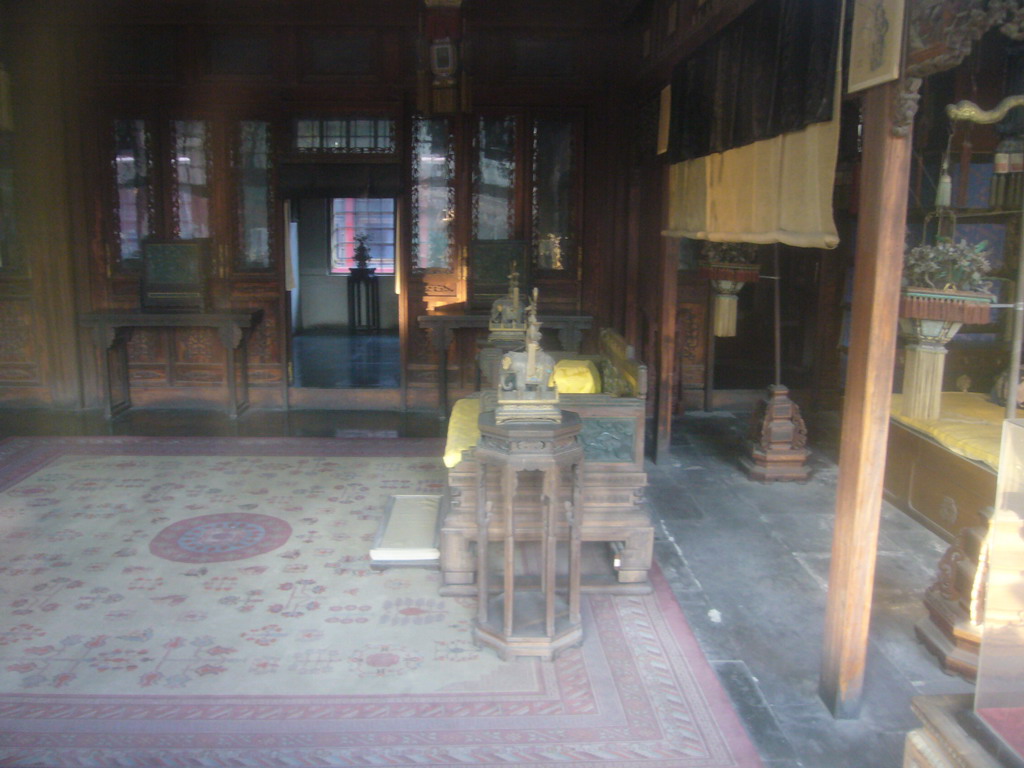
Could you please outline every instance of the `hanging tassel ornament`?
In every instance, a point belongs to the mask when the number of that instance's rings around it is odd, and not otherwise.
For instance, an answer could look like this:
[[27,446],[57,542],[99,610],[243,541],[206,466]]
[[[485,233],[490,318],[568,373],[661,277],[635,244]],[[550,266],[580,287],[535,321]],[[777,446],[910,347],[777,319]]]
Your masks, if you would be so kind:
[[699,266],[699,275],[709,279],[714,295],[712,320],[714,336],[719,337],[733,337],[737,335],[738,313],[738,294],[746,283],[757,281],[759,273],[759,265],[754,262],[755,252],[750,244],[736,243],[715,243],[709,242],[704,244],[704,257]]
[[954,132],[951,124],[947,139],[947,143],[942,155],[939,178],[937,184],[934,204],[936,209],[946,209],[951,206],[952,190],[952,180],[949,171],[949,164],[951,145]]
[[941,166],[940,175],[936,189],[935,204],[935,208],[948,208],[951,204],[952,182],[948,167],[948,153],[943,156]]
[[909,418],[928,420],[938,419],[940,414],[942,383],[948,343],[962,326],[960,322],[906,318],[900,318],[900,330],[906,340],[905,349],[906,359],[903,384],[903,415]]

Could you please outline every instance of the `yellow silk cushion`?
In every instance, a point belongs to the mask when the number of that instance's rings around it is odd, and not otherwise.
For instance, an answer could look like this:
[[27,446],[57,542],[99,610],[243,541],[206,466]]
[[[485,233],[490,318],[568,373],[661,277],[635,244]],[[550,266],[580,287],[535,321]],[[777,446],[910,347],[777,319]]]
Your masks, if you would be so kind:
[[[948,392],[941,394],[940,419],[928,420],[905,417],[901,412],[903,395],[892,395],[892,417],[898,421],[927,434],[952,452],[986,464],[998,470],[1002,425],[1006,410],[992,402],[987,395],[978,393]],[[1023,410],[1017,409],[1018,416],[1024,414]]]
[[479,439],[478,419],[480,412],[481,402],[480,398],[460,398],[454,405],[449,420],[446,445],[443,458],[443,462],[447,468],[453,468],[461,462],[463,451],[476,445]]
[[601,392],[601,379],[599,371],[593,361],[589,360],[565,360],[557,361],[550,382],[563,394],[592,394]]

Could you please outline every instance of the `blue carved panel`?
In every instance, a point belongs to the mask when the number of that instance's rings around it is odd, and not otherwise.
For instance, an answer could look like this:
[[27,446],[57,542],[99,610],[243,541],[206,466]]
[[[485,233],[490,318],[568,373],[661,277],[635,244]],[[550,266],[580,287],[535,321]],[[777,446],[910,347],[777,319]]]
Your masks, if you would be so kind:
[[635,429],[636,420],[628,418],[583,418],[580,438],[583,444],[585,460],[589,462],[599,462],[610,463],[634,461]]

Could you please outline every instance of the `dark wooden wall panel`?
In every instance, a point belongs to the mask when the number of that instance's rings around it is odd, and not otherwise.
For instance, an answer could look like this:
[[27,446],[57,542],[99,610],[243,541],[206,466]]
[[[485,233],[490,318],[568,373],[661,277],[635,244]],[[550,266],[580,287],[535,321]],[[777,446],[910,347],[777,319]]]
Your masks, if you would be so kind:
[[35,330],[36,326],[32,298],[28,296],[2,296],[0,300],[0,387],[36,387],[43,383],[39,362],[39,346]]
[[[65,0],[41,0],[15,14],[20,48],[15,90],[32,96],[19,108],[34,131],[19,134],[25,189],[26,261],[33,269],[20,277],[30,287],[2,343],[8,377],[45,404],[100,406],[98,357],[87,334],[76,329],[77,312],[139,307],[139,279],[114,262],[111,120],[116,116],[159,121],[192,115],[224,120],[253,118],[270,120],[278,130],[278,151],[287,147],[281,136],[295,116],[384,109],[406,126],[415,101],[421,4],[413,0],[355,0],[343,3],[309,0],[298,13],[294,4],[257,2],[214,4],[184,0],[111,0],[98,6]],[[471,108],[578,116],[582,128],[579,178],[582,269],[540,277],[543,309],[594,314],[595,328],[607,325],[621,329],[643,294],[627,298],[623,288],[632,278],[624,255],[626,227],[615,215],[624,203],[630,116],[619,88],[633,76],[622,68],[621,18],[579,0],[556,4],[535,0],[512,8],[466,4],[467,65],[471,74]],[[176,390],[190,401],[222,398],[215,385],[225,377],[225,352],[211,331],[138,331],[130,344],[130,377],[135,386],[172,399]],[[262,309],[264,317],[249,340],[250,383],[272,401],[287,383],[284,269],[254,276],[217,270],[213,306]],[[458,265],[448,280],[406,274],[406,378],[409,388],[433,389],[437,375],[435,357],[415,323],[435,291],[446,287],[455,299],[466,291]],[[475,339],[465,338],[452,345],[453,387],[473,387]],[[232,223],[222,192],[216,192],[214,245],[225,244]],[[364,60],[332,56],[324,40],[358,40]],[[7,399],[7,382],[0,380],[0,400]],[[24,342],[24,323],[35,330]],[[262,49],[270,61],[251,55]]]
[[688,408],[703,408],[708,348],[708,309],[709,293],[706,281],[697,279],[693,272],[679,272],[676,343],[677,361],[675,381],[675,396],[674,411],[680,414]]

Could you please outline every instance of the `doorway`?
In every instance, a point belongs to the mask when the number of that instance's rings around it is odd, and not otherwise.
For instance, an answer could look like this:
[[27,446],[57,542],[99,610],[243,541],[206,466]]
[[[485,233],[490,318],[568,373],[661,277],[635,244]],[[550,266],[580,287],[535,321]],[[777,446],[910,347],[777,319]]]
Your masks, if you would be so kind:
[[[709,362],[713,367],[710,378],[705,381],[705,408],[751,408],[762,399],[766,386],[783,383],[793,394],[813,391],[819,366],[818,357],[820,327],[818,297],[820,290],[822,256],[818,251],[780,245],[759,248],[760,278],[743,286],[739,292],[736,311],[736,328],[733,336],[716,336],[709,339]],[[775,290],[779,290],[778,347],[776,352]]]
[[393,197],[353,197],[317,195],[293,198],[290,203],[290,386],[299,389],[398,389],[401,379],[398,297],[395,292],[397,199]]

